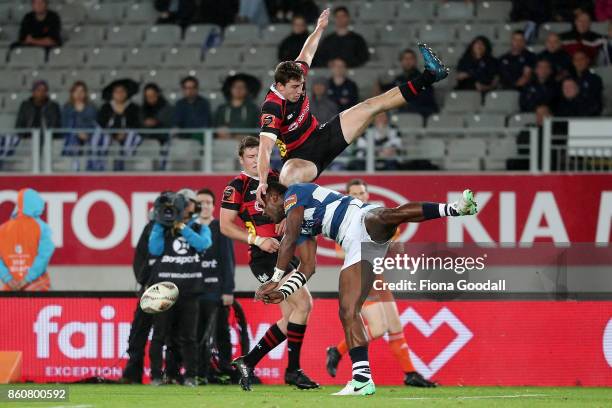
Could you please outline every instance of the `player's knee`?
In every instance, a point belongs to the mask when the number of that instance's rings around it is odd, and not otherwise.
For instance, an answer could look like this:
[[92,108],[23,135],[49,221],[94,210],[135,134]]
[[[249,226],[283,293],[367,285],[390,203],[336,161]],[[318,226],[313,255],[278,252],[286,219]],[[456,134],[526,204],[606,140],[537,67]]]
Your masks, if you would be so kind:
[[339,312],[339,317],[343,324],[350,323],[360,318],[359,314],[359,310],[353,305],[340,305]]
[[294,305],[296,310],[302,313],[306,314],[310,314],[312,309],[313,305],[312,297],[308,291],[304,291],[304,293],[300,293],[300,296],[295,299]]

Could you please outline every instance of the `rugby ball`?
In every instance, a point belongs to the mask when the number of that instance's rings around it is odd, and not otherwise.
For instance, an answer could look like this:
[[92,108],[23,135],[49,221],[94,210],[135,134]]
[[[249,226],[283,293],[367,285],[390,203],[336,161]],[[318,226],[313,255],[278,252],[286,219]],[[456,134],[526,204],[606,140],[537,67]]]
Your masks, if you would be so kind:
[[147,313],[161,313],[171,308],[175,303],[178,298],[179,292],[178,288],[173,282],[160,282],[149,287],[142,295],[140,301],[140,306],[143,311]]

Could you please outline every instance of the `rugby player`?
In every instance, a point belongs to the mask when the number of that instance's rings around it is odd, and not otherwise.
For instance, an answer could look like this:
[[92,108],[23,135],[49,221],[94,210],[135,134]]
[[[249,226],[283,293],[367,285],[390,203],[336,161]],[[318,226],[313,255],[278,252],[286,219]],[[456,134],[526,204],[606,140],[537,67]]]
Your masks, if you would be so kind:
[[[404,384],[408,386],[423,387],[435,387],[436,383],[429,381],[416,371],[412,363],[397,306],[392,293],[388,288],[381,290],[376,290],[372,288],[361,309],[361,315],[367,321],[366,332],[369,341],[379,338],[388,333],[388,345],[393,355],[400,365],[404,373]],[[331,377],[335,377],[340,360],[348,351],[347,341],[343,339],[337,346],[328,347],[326,351],[326,368]],[[366,181],[359,179],[353,179],[348,182],[345,190],[348,195],[358,199],[364,203],[368,203],[370,198]]]
[[[339,243],[346,254],[339,278],[339,312],[352,364],[352,378],[343,389],[334,395],[369,395],[375,393],[375,386],[370,373],[367,344],[368,340],[360,314],[362,306],[373,284],[372,261],[384,256],[399,224],[411,222],[420,222],[448,216],[476,215],[477,205],[470,190],[465,190],[459,200],[448,204],[425,202],[410,202],[394,208],[387,208],[374,204],[366,204],[357,199],[311,183],[297,183],[288,187],[271,181],[264,199],[264,213],[276,224],[286,217],[286,230],[280,246],[273,279],[259,288],[257,297],[267,303],[281,303],[303,287],[314,272],[314,262],[310,261],[316,257],[316,236],[321,234]],[[300,260],[309,260],[281,281],[299,243]]]
[[[257,169],[257,159],[259,139],[253,136],[246,136],[240,143],[238,154],[243,171],[228,184],[224,190],[220,213],[220,227],[222,233],[232,239],[249,244],[249,266],[255,277],[262,283],[270,281],[277,260],[277,253],[279,246],[279,234],[274,223],[263,213],[263,209],[255,199],[255,193],[258,184]],[[249,378],[252,370],[265,355],[286,339],[288,340],[288,366],[285,373],[285,383],[303,389],[310,389],[320,387],[317,383],[311,380],[300,368],[300,358],[302,342],[312,305],[312,299],[307,287],[303,286],[290,300],[280,303],[282,318],[271,326],[255,347],[247,354],[239,358],[240,363],[239,368],[245,372]],[[299,266],[299,260],[292,256],[286,269],[291,272]],[[250,381],[241,381],[241,385],[244,390],[250,390]],[[270,179],[278,179],[278,173],[270,170]],[[241,218],[245,228],[238,226],[235,222],[237,218]]]
[[412,101],[421,90],[447,77],[449,72],[432,50],[424,44],[419,44],[419,48],[424,60],[425,70],[421,75],[382,94],[364,101],[340,113],[326,123],[321,123],[310,113],[309,100],[305,88],[305,80],[322,34],[328,24],[329,9],[325,9],[320,16],[315,29],[306,40],[300,53],[295,61],[283,61],[275,68],[274,82],[267,94],[261,110],[260,125],[261,125],[258,170],[260,182],[256,193],[258,201],[263,204],[262,196],[266,193],[271,153],[275,143],[278,147],[284,164],[280,174],[280,182],[287,186],[296,183],[314,181],[346,147],[356,140],[372,122],[374,117],[379,113],[398,108]]

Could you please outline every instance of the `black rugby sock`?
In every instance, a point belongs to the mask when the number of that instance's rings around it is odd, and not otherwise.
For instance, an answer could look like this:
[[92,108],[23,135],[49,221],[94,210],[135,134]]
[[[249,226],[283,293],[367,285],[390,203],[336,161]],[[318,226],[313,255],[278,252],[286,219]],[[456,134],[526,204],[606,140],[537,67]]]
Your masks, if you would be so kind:
[[277,324],[273,324],[267,331],[254,348],[244,357],[244,361],[252,368],[256,366],[259,361],[269,352],[286,339],[286,337],[279,328]]

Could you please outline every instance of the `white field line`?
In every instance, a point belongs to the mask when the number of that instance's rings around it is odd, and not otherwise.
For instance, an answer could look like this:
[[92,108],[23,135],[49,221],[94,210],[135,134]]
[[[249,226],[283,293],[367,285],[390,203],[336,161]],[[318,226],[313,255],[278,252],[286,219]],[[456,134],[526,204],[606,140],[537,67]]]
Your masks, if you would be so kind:
[[507,398],[530,398],[547,397],[550,395],[544,394],[518,394],[514,395],[505,395],[483,396],[470,396],[446,397],[404,397],[396,398],[394,399],[409,400],[440,400],[444,399],[453,400],[479,399]]

